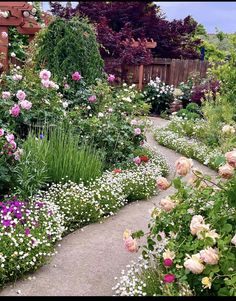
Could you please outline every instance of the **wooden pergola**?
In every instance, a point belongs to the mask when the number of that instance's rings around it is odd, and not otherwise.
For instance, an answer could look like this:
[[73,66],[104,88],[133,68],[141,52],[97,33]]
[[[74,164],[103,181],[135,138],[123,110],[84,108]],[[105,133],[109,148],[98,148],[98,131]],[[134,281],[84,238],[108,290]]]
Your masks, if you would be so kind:
[[35,33],[39,31],[41,27],[36,21],[31,13],[33,8],[33,6],[26,2],[12,2],[0,2],[0,55],[1,71],[6,71],[9,69],[8,50],[9,43],[8,34],[8,26],[15,26],[17,30],[20,34],[29,35],[29,42],[34,38]]

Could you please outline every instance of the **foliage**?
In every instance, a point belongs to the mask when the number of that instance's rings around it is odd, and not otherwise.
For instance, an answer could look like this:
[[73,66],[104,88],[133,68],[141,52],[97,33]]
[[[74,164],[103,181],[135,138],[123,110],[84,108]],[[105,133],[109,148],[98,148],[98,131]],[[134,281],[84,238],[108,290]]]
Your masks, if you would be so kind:
[[186,107],[186,109],[182,109],[178,111],[176,115],[180,117],[186,118],[189,119],[197,119],[201,118],[202,115],[200,107],[195,103],[189,103]]
[[35,54],[35,58],[38,68],[42,68],[43,67],[51,71],[59,82],[63,81],[64,77],[77,71],[80,71],[81,75],[88,83],[92,83],[97,78],[102,77],[102,72],[103,62],[100,56],[93,26],[84,18],[74,18],[68,21],[66,21],[60,18],[57,18],[50,23],[48,27],[40,31],[37,38],[37,49]]

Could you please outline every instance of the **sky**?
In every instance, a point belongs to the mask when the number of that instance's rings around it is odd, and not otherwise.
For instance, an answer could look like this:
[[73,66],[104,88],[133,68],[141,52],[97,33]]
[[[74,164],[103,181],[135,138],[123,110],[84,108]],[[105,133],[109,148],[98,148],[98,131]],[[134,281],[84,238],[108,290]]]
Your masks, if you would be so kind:
[[[236,2],[230,2],[224,1],[216,2],[214,1],[210,2],[206,1],[198,2],[179,2],[181,1],[169,2],[159,1],[155,4],[159,5],[165,14],[168,20],[179,19],[184,19],[187,15],[191,15],[197,22],[202,24],[206,29],[207,33],[214,33],[216,32],[215,28],[217,27],[220,30],[226,33],[232,33],[236,32]],[[47,2],[43,2],[43,6],[44,10],[48,10],[49,6]],[[76,1],[71,3],[76,4]]]

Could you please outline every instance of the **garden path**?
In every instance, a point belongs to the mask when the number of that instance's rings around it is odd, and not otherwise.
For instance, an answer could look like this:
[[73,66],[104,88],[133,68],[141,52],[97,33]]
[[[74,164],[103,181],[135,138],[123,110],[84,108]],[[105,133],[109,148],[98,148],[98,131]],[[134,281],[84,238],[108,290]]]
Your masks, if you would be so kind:
[[[0,292],[0,296],[11,296],[13,295],[26,296],[109,296],[113,295],[112,287],[116,284],[115,276],[119,277],[121,272],[131,260],[135,260],[140,254],[128,253],[124,248],[122,239],[123,231],[127,228],[132,230],[147,229],[150,212],[154,205],[158,203],[160,199],[172,193],[175,189],[171,188],[146,201],[142,201],[134,202],[124,207],[115,215],[106,219],[102,223],[89,225],[70,234],[63,238],[61,245],[56,248],[58,253],[49,263],[38,270],[34,274],[29,275],[13,284],[9,285]],[[176,160],[181,156],[175,152],[157,144],[154,139],[150,129],[146,134],[149,145],[156,148],[166,157],[171,168],[169,179],[173,178],[173,167]],[[157,126],[165,126],[169,121],[156,117],[151,117],[153,124],[152,130]],[[215,175],[216,173],[198,162],[194,161],[194,165],[209,175]]]

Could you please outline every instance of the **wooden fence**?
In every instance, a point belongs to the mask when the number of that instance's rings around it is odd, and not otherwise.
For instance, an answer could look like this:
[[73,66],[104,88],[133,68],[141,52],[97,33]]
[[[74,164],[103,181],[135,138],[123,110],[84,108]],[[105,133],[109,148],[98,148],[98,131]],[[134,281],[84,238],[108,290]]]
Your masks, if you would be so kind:
[[[144,65],[143,85],[147,84],[151,80],[149,79],[154,79],[158,77],[167,84],[177,86],[181,82],[187,81],[190,75],[194,73],[199,73],[201,77],[205,77],[208,66],[209,68],[209,63],[204,61],[196,60],[166,59],[168,58],[154,58],[153,63],[149,65]],[[121,79],[129,84],[138,84],[139,76],[139,66],[127,65],[128,66],[119,67],[118,69],[122,74]],[[106,60],[105,64],[113,62],[110,60]]]

